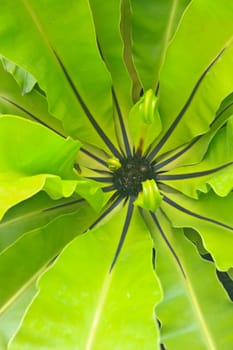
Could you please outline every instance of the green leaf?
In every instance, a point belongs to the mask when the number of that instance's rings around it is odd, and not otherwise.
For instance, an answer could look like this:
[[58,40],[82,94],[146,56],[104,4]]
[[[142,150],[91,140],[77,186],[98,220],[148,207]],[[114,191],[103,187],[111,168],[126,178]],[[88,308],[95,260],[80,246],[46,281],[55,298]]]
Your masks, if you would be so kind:
[[132,104],[132,95],[131,97],[132,83],[130,77],[123,60],[123,50],[124,50],[120,27],[121,21],[121,1],[119,0],[104,2],[100,2],[97,0],[90,0],[90,4],[92,11],[98,41],[103,58],[111,75],[116,94],[118,97],[119,102],[121,106],[123,115],[127,117]]
[[62,199],[55,201],[50,198],[45,192],[41,192],[29,199],[13,207],[6,213],[4,217],[0,223],[0,253],[7,248],[23,235],[33,230],[47,225],[50,221],[54,220],[58,216],[66,214],[73,210],[74,212],[79,206],[80,198],[74,197],[66,199]]
[[131,20],[132,12],[130,0],[121,0],[121,21],[120,26],[122,37],[124,44],[124,49],[123,53],[124,61],[131,78],[132,82],[132,93],[133,101],[136,103],[140,95],[141,87],[142,89],[139,79],[135,66],[132,54],[132,37]]
[[19,88],[10,74],[5,71],[0,64],[0,78],[1,82],[0,87],[0,113],[3,114],[19,115],[25,118],[40,122],[50,128],[55,130],[62,135],[66,135],[62,126],[60,122],[48,113],[48,109],[47,102],[44,96],[35,89],[26,95],[22,96]]
[[[232,209],[232,173],[225,161],[232,163],[232,96],[233,86],[231,72],[233,52],[232,1],[213,2],[209,0],[193,0],[182,15],[189,1],[183,0],[158,1],[118,0],[104,4],[93,0],[65,1],[21,0],[16,3],[3,0],[0,13],[0,52],[11,65],[34,76],[38,84],[23,97],[13,77],[0,66],[0,113],[11,114],[0,118],[0,174],[3,212],[9,208],[0,225],[0,316],[0,344],[10,343],[22,321],[35,291],[27,295],[27,289],[39,283],[41,292],[24,320],[22,328],[12,345],[15,350],[37,348],[136,349],[158,349],[165,347],[169,349],[186,349],[193,342],[198,350],[228,349],[232,343],[232,314],[226,294],[217,279],[214,263],[203,262],[184,234],[192,240],[201,254],[210,253],[219,269],[231,275],[233,234]],[[157,257],[151,239],[141,217],[145,210],[135,206],[145,207],[150,218],[149,227],[155,241]],[[188,175],[178,189],[172,188],[173,176]],[[213,172],[210,167],[221,167],[225,163],[225,167]],[[82,145],[79,153],[80,142],[66,137],[80,138]],[[105,209],[97,216],[95,210],[99,210],[105,204]],[[161,320],[162,330],[158,329],[157,316]],[[153,267],[157,268],[160,279],[154,274]],[[128,116],[133,100],[136,105]],[[116,171],[124,166],[124,175]],[[55,260],[54,266],[40,279]],[[183,17],[176,32],[177,22]],[[161,283],[164,290],[164,300],[162,296]]]
[[[83,233],[89,226],[88,221],[94,219],[95,215],[89,207],[85,206],[80,207],[80,204],[74,204],[69,207],[70,213],[65,209],[62,216],[62,210],[58,214],[57,218],[44,227],[38,228],[25,234],[12,245],[5,249],[0,256],[0,270],[1,282],[4,287],[0,291],[0,315],[4,315],[13,305],[29,286],[38,279],[38,278],[46,269],[54,258],[59,254],[66,244],[79,234]],[[5,327],[4,321],[0,328]],[[19,268],[11,268],[16,265]],[[54,210],[59,209],[55,207]]]
[[[122,212],[115,216],[111,222],[93,232],[89,232],[72,242],[65,250],[54,267],[43,276],[39,283],[40,294],[33,304],[25,320],[24,324],[12,345],[11,349],[30,349],[33,345],[47,349],[67,348],[94,349],[117,349],[121,348],[128,349],[159,349],[158,333],[152,311],[154,305],[161,299],[161,292],[159,284],[153,273],[151,265],[151,253],[152,243],[147,231],[137,213],[135,213],[133,224],[127,235],[123,249],[113,270],[109,272],[110,267],[119,238],[118,230],[112,230],[112,224],[119,229],[122,225]],[[50,308],[44,307],[49,303]],[[37,329],[41,330],[39,336]]]
[[0,55],[0,59],[2,62],[4,69],[12,75],[20,87],[22,92],[22,95],[29,93],[33,88],[36,83],[36,81],[34,77],[29,73],[16,65],[12,62],[8,60]]
[[[62,122],[71,135],[79,136],[83,141],[100,144],[104,147],[103,143],[80,106],[80,97],[89,110],[98,121],[102,128],[107,130],[111,139],[115,140],[112,123],[112,112],[111,81],[98,51],[90,9],[86,1],[82,0],[78,2],[73,0],[68,3],[61,1],[55,2],[51,0],[45,4],[44,1],[19,1],[16,12],[14,4],[4,0],[1,7],[0,20],[5,29],[0,33],[1,53],[6,57],[25,69],[35,77],[39,85],[47,94],[50,113]],[[103,103],[99,103],[99,96],[104,96]],[[11,44],[7,42],[10,37]],[[79,30],[76,29],[79,22]],[[69,32],[68,37],[65,32]]]
[[[65,140],[51,131],[36,123],[13,116],[5,116],[0,118],[0,162],[1,166],[0,183],[1,194],[0,198],[1,206],[0,216],[2,217],[7,210],[14,205],[28,198],[43,189],[50,194],[52,198],[57,199],[63,196],[66,197],[71,196],[77,186],[77,181],[71,179],[75,179],[73,171],[73,167],[75,156],[80,146],[79,142],[69,139]],[[27,146],[30,139],[30,147]],[[64,181],[61,177],[65,178]]]
[[231,303],[216,276],[214,264],[201,259],[194,247],[185,237],[181,229],[172,229],[166,218],[158,210],[156,221],[150,224],[151,231],[153,236],[157,252],[155,264],[156,271],[160,278],[164,294],[164,298],[160,304],[156,307],[156,314],[161,323],[161,342],[170,350],[176,350],[185,349],[191,346],[192,349],[204,350],[215,349],[230,349],[233,339],[231,324],[233,316],[233,311]]
[[[170,158],[170,162],[166,165],[163,166],[163,170],[167,170],[174,169],[180,167],[198,163],[202,160],[206,153],[208,149],[210,143],[213,138],[221,127],[228,121],[233,114],[233,98],[232,93],[223,101],[218,111],[214,120],[211,124],[210,129],[206,134],[200,135],[190,143],[183,146],[168,153],[164,155],[163,160],[165,163]],[[177,157],[173,157],[177,154],[180,155]]]
[[[184,15],[181,23],[167,51],[166,59],[161,73],[159,109],[164,130],[162,136],[163,140],[158,150],[159,152],[163,147],[163,153],[187,142],[197,135],[202,134],[208,131],[209,125],[214,118],[216,112],[223,99],[232,92],[233,88],[231,75],[229,73],[233,64],[232,57],[233,46],[229,41],[233,38],[232,19],[233,3],[228,0],[213,3],[211,0],[196,0],[191,3]],[[168,129],[175,131],[169,135]],[[215,40],[209,40],[212,36]],[[164,145],[164,139],[166,139],[166,145]]]
[[[0,257],[1,263],[1,280],[4,285],[4,290],[1,290],[0,297],[0,328],[2,331],[2,336],[1,341],[6,341],[6,337],[9,339],[13,336],[22,318],[26,308],[27,308],[35,292],[30,285],[35,282],[38,277],[46,268],[50,262],[70,240],[76,235],[83,232],[84,229],[87,228],[87,217],[93,214],[86,208],[81,208],[78,213],[83,217],[79,221],[79,225],[77,225],[78,214],[66,215],[62,217],[58,218],[47,226],[30,232],[8,249],[3,252]],[[46,210],[55,211],[58,216],[67,212],[67,206],[54,206]],[[77,204],[68,206],[70,213],[78,208]],[[15,266],[20,266],[20,268],[12,270],[12,263],[14,260]],[[56,231],[56,245],[54,241],[54,228]],[[9,326],[9,322],[11,322],[12,327],[10,332]],[[70,230],[65,233],[65,227]],[[11,270],[10,279],[9,276],[9,270]],[[23,253],[27,250],[27,254]],[[38,249],[40,253],[38,256]]]
[[[15,174],[32,175],[44,173],[48,173],[60,176],[67,179],[75,178],[73,171],[73,165],[76,154],[80,147],[80,142],[70,139],[72,138],[64,139],[54,133],[43,126],[25,119],[14,116],[2,116],[0,119],[0,149],[1,171],[3,177],[6,172],[14,179]],[[30,143],[30,147],[28,147],[28,142]]]
[[182,167],[166,172],[166,175],[161,175],[157,178],[167,185],[180,191],[185,194],[194,198],[198,198],[198,193],[199,191],[207,193],[211,187],[218,196],[225,196],[233,189],[233,140],[232,129],[228,123],[228,126],[221,129],[214,138],[210,144],[207,152],[202,162],[194,165]]
[[[0,213],[0,218],[1,220],[8,209],[17,204],[31,197],[37,193],[42,190],[46,191],[53,199],[58,199],[62,197],[68,197],[72,195],[77,185],[75,181],[62,181],[60,177],[48,175],[39,175],[24,177],[20,176],[19,178],[11,178],[7,172],[6,178],[1,179],[0,184],[1,195],[0,198],[0,204],[1,208]],[[9,180],[5,179],[9,177]]]
[[170,220],[173,227],[190,227],[199,232],[203,240],[204,246],[214,259],[219,270],[227,270],[233,266],[232,246],[233,244],[233,219],[231,210],[233,201],[233,192],[223,198],[216,196],[211,190],[209,193],[201,195],[200,196],[198,201],[187,197],[178,193],[168,193],[166,197],[164,195],[163,199],[162,208]]
[[134,62],[144,89],[146,90],[151,88],[154,89],[159,80],[159,73],[164,60],[168,44],[176,28],[183,11],[190,1],[191,0],[167,0],[159,1],[149,0],[145,1],[135,0],[131,0],[132,16],[132,49]]
[[15,301],[6,311],[0,314],[0,346],[2,350],[8,349],[8,344],[9,344],[21,325],[22,319],[30,303],[35,296],[37,292],[37,287],[33,284],[27,288]]

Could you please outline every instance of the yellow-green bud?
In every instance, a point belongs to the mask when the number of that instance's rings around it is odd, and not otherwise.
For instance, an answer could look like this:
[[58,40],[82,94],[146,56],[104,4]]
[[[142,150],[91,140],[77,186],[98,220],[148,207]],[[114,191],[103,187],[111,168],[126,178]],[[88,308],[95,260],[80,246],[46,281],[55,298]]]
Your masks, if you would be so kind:
[[114,171],[120,168],[121,166],[121,164],[118,158],[114,157],[111,157],[113,158],[109,158],[107,161],[108,167],[111,171]]
[[137,199],[135,200],[134,204],[148,210],[155,212],[160,205],[162,201],[162,197],[159,191],[158,187],[154,179],[149,179],[142,182],[142,190],[138,195]]

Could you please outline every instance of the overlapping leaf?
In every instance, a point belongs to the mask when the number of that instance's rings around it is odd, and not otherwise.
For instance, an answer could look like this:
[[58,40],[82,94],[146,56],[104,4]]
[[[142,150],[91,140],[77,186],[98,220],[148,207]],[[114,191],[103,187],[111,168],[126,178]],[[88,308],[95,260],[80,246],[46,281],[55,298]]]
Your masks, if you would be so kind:
[[[156,272],[159,274],[164,293],[164,297],[163,302],[158,305],[156,312],[161,324],[161,332],[162,336],[161,340],[168,349],[175,350],[184,349],[190,347],[190,340],[192,343],[192,349],[198,350],[221,349],[228,349],[233,340],[233,335],[231,331],[231,323],[233,315],[233,309],[229,300],[226,294],[223,290],[216,276],[214,265],[201,259],[195,250],[194,246],[185,238],[181,229],[171,229],[170,225],[166,218],[159,212],[155,222],[150,222],[151,229],[157,249],[156,262]],[[172,246],[173,253],[166,242],[164,236]]]
[[[17,12],[13,3],[3,2],[1,8],[1,22],[4,29],[0,34],[1,48],[1,53],[33,74],[39,84],[47,93],[49,108],[52,114],[64,123],[66,130],[83,140],[104,146],[85,114],[80,106],[80,97],[87,106],[90,112],[97,116],[102,127],[107,129],[113,140],[115,139],[113,128],[111,108],[112,104],[111,91],[111,81],[100,56],[97,47],[94,29],[89,6],[85,0],[70,4],[63,2],[52,2],[20,0],[17,5]],[[77,88],[79,98],[74,91],[74,84]],[[104,96],[102,103],[98,101]],[[9,37],[12,43],[7,42]],[[72,75],[72,84],[70,80]]]
[[[154,276],[151,264],[151,253],[152,243],[147,231],[136,213],[134,223],[128,233],[124,247],[116,266],[111,273],[109,270],[119,238],[119,230],[112,230],[112,225],[120,229],[122,225],[124,216],[121,211],[106,225],[75,240],[65,250],[55,266],[41,280],[39,284],[41,290],[39,296],[32,306],[21,330],[13,344],[12,349],[30,349],[33,345],[47,349],[68,348],[93,349],[107,348],[118,349],[124,344],[124,349],[159,349],[156,327],[153,314],[153,307],[161,299],[161,293],[159,285]],[[49,303],[49,311],[42,314],[39,310],[46,308]],[[37,329],[41,330],[39,335]]]
[[[9,208],[18,203],[34,195],[43,189],[54,199],[71,196],[75,191],[88,200],[92,198],[92,203],[96,208],[101,207],[103,199],[98,185],[87,180],[76,176],[73,171],[73,166],[80,143],[69,138],[64,139],[42,126],[38,124],[13,116],[4,116],[0,118],[0,145],[1,173],[0,178],[1,200],[1,218]],[[97,199],[93,202],[95,194]],[[27,146],[30,140],[30,147]]]
[[184,10],[190,1],[191,0],[172,0],[158,1],[148,0],[146,3],[139,0],[130,0],[131,5],[132,35],[132,53],[135,64],[137,70],[144,89],[155,89],[159,81],[159,73],[165,57],[168,44],[177,26],[177,24]]
[[[21,305],[21,299],[25,301],[24,296],[27,290],[38,278],[46,269],[54,258],[59,254],[66,244],[70,242],[77,235],[84,232],[88,227],[88,223],[90,219],[94,219],[95,215],[91,209],[86,206],[82,206],[78,203],[71,201],[70,205],[61,205],[50,207],[40,211],[40,215],[44,215],[46,211],[53,211],[57,214],[55,219],[43,226],[42,222],[37,220],[37,228],[31,231],[23,232],[23,228],[19,228],[21,237],[1,253],[0,258],[0,270],[1,282],[4,287],[0,291],[0,311],[2,335],[1,341],[6,341],[6,335],[5,330],[7,330],[11,309],[17,311],[17,305],[20,307],[14,321],[15,326],[8,333],[8,342],[13,335],[24,312],[26,307],[34,293],[30,294],[27,299],[27,304]],[[31,228],[27,227],[27,230]]]
[[12,74],[15,79],[20,87],[23,95],[30,92],[33,88],[35,86],[36,82],[35,78],[29,73],[16,65],[12,62],[1,56],[0,55],[0,59],[2,62],[4,69],[11,74]]
[[[101,167],[106,170],[106,161],[111,153],[118,157],[118,147],[127,150],[128,143],[126,120],[132,101],[139,100],[140,80],[143,86],[157,90],[163,131],[155,148],[148,149],[151,159],[170,149],[174,152],[155,159],[162,162],[183,148],[188,150],[164,165],[171,175],[189,171],[198,172],[232,161],[231,145],[228,141],[233,122],[224,125],[231,113],[232,103],[229,98],[227,110],[219,108],[221,102],[233,89],[231,72],[233,52],[231,41],[233,4],[230,0],[214,3],[210,0],[193,0],[186,12],[166,54],[166,48],[183,10],[189,1],[144,2],[124,0],[101,5],[93,0],[65,1],[20,0],[17,4],[4,0],[1,6],[0,53],[32,74],[46,94],[50,111],[59,121],[55,122],[48,112],[44,95],[34,90],[22,98],[5,71],[0,71],[3,83],[0,96],[0,111],[42,121],[43,127],[13,116],[0,118],[0,159],[3,190],[14,188],[12,179],[16,181],[14,196],[7,195],[8,207],[15,205],[6,215],[0,227],[1,238],[0,275],[4,289],[0,290],[1,341],[4,347],[12,339],[26,307],[26,303],[21,303],[30,288],[58,254],[69,244],[54,266],[40,281],[41,294],[31,308],[22,328],[11,349],[30,349],[36,346],[45,349],[73,348],[100,349],[108,348],[141,349],[159,349],[160,340],[152,308],[161,298],[161,287],[151,268],[151,240],[136,211],[129,219],[130,226],[122,249],[118,257],[116,251],[117,243],[123,244],[120,234],[126,213],[124,208],[113,218],[114,202],[109,204],[108,224],[69,243],[75,237],[89,228],[96,215],[79,196],[85,197],[95,209],[102,207],[103,200],[97,186],[79,177],[73,168],[77,160],[88,167],[85,176]],[[213,266],[198,259],[193,247],[187,242],[180,229],[172,230],[164,216],[156,213],[150,226],[158,252],[157,268],[166,295],[157,310],[162,326],[162,340],[171,350],[189,347],[191,335],[197,349],[227,349],[232,342],[231,329],[232,312],[227,298],[216,279]],[[233,264],[231,248],[233,236],[231,178],[228,168],[219,177],[205,178],[201,183],[198,176],[190,185],[176,188],[195,198],[198,189],[207,192],[209,183],[217,194],[227,196],[219,199],[212,191],[201,195],[197,202],[159,183],[163,195],[161,207],[173,227],[191,227],[200,233],[205,249],[212,254],[219,269],[230,269]],[[66,133],[79,138],[86,143],[81,157],[77,157],[79,142],[63,138]],[[71,198],[55,201],[40,192],[34,198],[26,199],[43,189],[54,199],[66,196]],[[125,221],[133,209],[131,197]],[[205,288],[206,276],[210,278],[209,289]],[[213,310],[220,315],[217,323],[213,316]],[[47,130],[44,126],[58,131],[61,135]],[[196,137],[191,147],[185,143]],[[17,312],[16,318],[11,318],[11,311]],[[160,90],[157,84],[161,69]],[[12,266],[19,266],[9,275]],[[156,136],[162,130],[159,124]],[[27,300],[29,304],[35,289]],[[114,122],[117,130],[117,138],[114,131]],[[12,330],[7,328],[12,321]],[[160,69],[166,55],[164,67]],[[180,309],[185,317],[180,317]],[[230,151],[223,154],[224,148]],[[197,136],[210,131],[202,137]]]
[[178,193],[169,193],[164,198],[162,206],[163,209],[175,227],[192,227],[200,233],[205,247],[211,254],[215,260],[217,265],[220,270],[227,270],[232,267],[233,263],[232,247],[233,241],[233,219],[232,215],[233,195],[231,192],[227,197],[222,198],[217,196],[212,192],[206,193],[208,194],[203,195],[197,200],[189,198]]
[[[163,137],[167,140],[166,145],[163,143],[157,147],[158,151],[163,147],[164,152],[191,140],[193,137],[208,131],[208,126],[214,118],[216,112],[220,104],[225,97],[232,92],[232,45],[230,41],[232,38],[232,21],[231,14],[233,10],[233,4],[227,0],[220,3],[214,3],[210,0],[204,2],[201,0],[197,0],[192,2],[187,10],[172,42],[167,51],[166,59],[161,73],[160,88],[160,96],[159,107],[164,129]],[[170,129],[174,130],[170,136],[168,131]],[[214,36],[214,40],[209,40]]]
[[198,191],[204,192],[208,192],[210,185],[219,196],[225,196],[233,189],[233,145],[232,128],[230,121],[227,126],[221,129],[217,134],[209,146],[209,149],[202,162],[194,165],[181,167],[178,168],[165,173],[166,175],[161,174],[158,178],[163,179],[164,183],[174,188],[191,197],[198,198]]
[[[14,79],[8,73],[4,71],[2,65],[0,65],[0,77],[1,81],[0,88],[0,114],[6,114],[17,115],[36,121],[40,122],[47,127],[56,131],[62,135],[66,135],[64,130],[59,120],[56,119],[49,114],[47,102],[45,97],[35,89],[29,93],[22,96],[19,87],[15,83]],[[25,82],[22,84],[26,84]]]

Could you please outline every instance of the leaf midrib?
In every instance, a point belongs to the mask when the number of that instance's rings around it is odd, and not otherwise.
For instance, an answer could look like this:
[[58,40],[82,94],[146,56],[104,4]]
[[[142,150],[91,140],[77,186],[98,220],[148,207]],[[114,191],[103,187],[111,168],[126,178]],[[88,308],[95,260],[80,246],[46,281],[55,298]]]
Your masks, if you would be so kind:
[[191,304],[199,322],[199,323],[201,326],[202,333],[204,334],[204,338],[208,347],[209,350],[217,350],[217,348],[207,325],[201,309],[198,302],[198,299],[190,281],[188,277],[187,278],[188,274],[186,272],[186,278],[185,280],[187,287],[189,291],[189,299],[191,300]]
[[0,315],[2,315],[23,293],[24,292],[28,289],[27,288],[31,286],[33,282],[34,282],[38,279],[37,278],[41,277],[42,274],[46,269],[48,265],[47,261],[46,264],[45,264],[28,280],[23,284],[21,288],[17,290],[17,292],[12,295],[4,304],[0,309]]
[[174,0],[171,7],[170,14],[168,18],[167,27],[164,35],[162,51],[161,52],[160,62],[159,66],[162,67],[165,57],[167,49],[167,48],[171,34],[172,29],[175,17],[176,11],[178,6],[179,0]]
[[[44,208],[35,210],[29,213],[25,213],[17,217],[12,218],[4,222],[0,223],[0,230],[1,230],[5,227],[17,224],[17,223],[21,223],[30,218],[41,216],[44,214],[45,218],[52,209],[54,213],[54,217],[51,217],[48,222],[37,226],[37,228],[40,228],[48,226],[47,225],[58,217],[64,215],[66,212],[63,211],[65,206],[65,209],[69,203],[70,202],[65,202],[60,205],[48,206]],[[15,241],[5,247],[1,250],[0,251],[0,255],[2,254],[13,245],[20,239],[21,239],[23,235],[30,232],[36,229],[31,229],[33,230],[26,231],[17,237]],[[71,207],[70,208],[74,206],[76,208],[70,211],[72,212],[78,210],[77,203],[79,206],[79,202],[74,204],[72,201],[69,207]]]
[[100,319],[105,303],[110,287],[111,282],[112,278],[112,274],[107,272],[102,288],[100,292],[95,313],[92,320],[89,333],[87,337],[87,341],[85,346],[85,350],[91,350],[93,345]]

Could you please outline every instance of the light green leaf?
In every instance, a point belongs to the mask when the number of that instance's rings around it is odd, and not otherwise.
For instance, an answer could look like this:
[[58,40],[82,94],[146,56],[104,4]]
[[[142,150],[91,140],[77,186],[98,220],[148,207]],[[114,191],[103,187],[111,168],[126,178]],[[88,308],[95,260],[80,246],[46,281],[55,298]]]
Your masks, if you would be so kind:
[[[50,112],[64,124],[65,128],[70,134],[75,135],[87,142],[98,143],[104,146],[81,107],[76,93],[68,76],[72,77],[72,81],[82,99],[103,129],[107,130],[109,136],[115,141],[112,122],[112,110],[111,81],[98,51],[90,9],[86,0],[77,1],[73,0],[68,2],[51,0],[46,3],[42,0],[20,0],[17,5],[17,12],[13,2],[4,1],[1,5],[0,21],[4,30],[0,33],[1,53],[6,57],[25,69],[35,77],[39,85],[47,93]],[[104,96],[103,103],[99,103],[100,96]],[[79,23],[79,28],[77,31],[77,23]],[[7,38],[11,38],[9,44]]]
[[55,130],[59,133],[66,135],[60,121],[51,116],[48,112],[48,108],[46,98],[40,93],[35,89],[26,95],[22,96],[19,88],[15,82],[12,76],[4,70],[0,64],[0,78],[1,82],[0,87],[0,113],[5,114],[18,115],[28,119],[30,119],[44,123],[50,128]]
[[[57,199],[63,196],[66,197],[71,196],[77,186],[77,180],[74,175],[73,170],[74,159],[80,146],[79,142],[68,139],[64,139],[42,126],[28,120],[13,116],[5,116],[0,118],[0,168],[1,172],[0,177],[0,216],[2,217],[7,210],[12,206],[32,196],[43,189],[49,193],[53,199]],[[27,146],[30,141],[30,147]],[[65,178],[64,181],[61,177]]]
[[[5,178],[4,174],[8,172],[12,179],[14,178],[16,174],[32,175],[44,173],[48,173],[60,176],[67,179],[75,178],[73,171],[73,165],[76,154],[80,147],[80,142],[70,139],[72,138],[64,139],[43,126],[25,119],[14,116],[2,116],[0,119],[0,151],[1,177]],[[30,143],[30,148],[27,144]]]
[[[206,134],[200,135],[190,143],[182,146],[175,150],[170,152],[164,156],[162,160],[165,162],[168,159],[172,160],[168,164],[163,166],[163,170],[167,170],[174,169],[180,167],[194,164],[198,163],[202,160],[206,153],[208,149],[210,143],[213,138],[221,127],[228,121],[229,124],[230,117],[233,115],[233,95],[231,94],[222,102],[220,107],[216,114],[215,118],[211,125],[210,129]],[[179,154],[179,156],[175,157],[176,154]],[[173,160],[170,159],[174,156]]]
[[154,89],[159,80],[159,73],[164,60],[168,44],[176,28],[183,11],[190,1],[191,0],[165,0],[161,1],[149,0],[145,1],[135,0],[131,0],[132,16],[132,49],[134,62],[144,89],[146,90],[151,88]]
[[200,195],[198,201],[187,197],[178,193],[168,193],[167,197],[163,196],[162,208],[170,220],[172,225],[175,227],[190,227],[199,232],[203,240],[204,246],[214,259],[219,270],[227,270],[233,266],[233,257],[232,253],[233,239],[233,218],[232,213],[233,197],[233,193],[231,193],[226,197],[222,198],[217,196],[211,191],[209,193]]
[[[38,277],[46,268],[50,262],[74,236],[83,232],[87,227],[87,216],[93,215],[88,208],[81,208],[78,213],[82,216],[79,221],[79,225],[77,225],[78,214],[66,215],[57,219],[53,222],[43,228],[30,232],[8,249],[3,252],[0,257],[1,263],[0,273],[1,279],[5,289],[0,291],[0,328],[2,331],[2,337],[0,341],[6,342],[6,335],[8,339],[13,336],[21,320],[26,309],[35,293],[35,290],[27,291],[31,284],[35,282]],[[60,209],[56,206],[48,210],[54,210],[58,215],[67,212],[68,207],[64,206]],[[77,204],[69,206],[70,213],[78,209]],[[11,263],[14,262],[20,268],[12,269]],[[9,326],[9,321],[13,327],[10,333]],[[56,244],[54,241],[54,232],[56,232]],[[9,276],[9,270],[11,270],[10,279]],[[68,229],[67,233],[64,228]]]
[[76,181],[62,180],[59,176],[43,175],[37,175],[25,177],[20,176],[12,179],[9,175],[9,180],[7,180],[8,174],[6,174],[6,179],[0,179],[0,218],[1,220],[8,209],[17,204],[31,197],[37,193],[42,190],[46,191],[53,199],[58,199],[62,197],[67,197],[71,196],[74,192],[77,185]]
[[0,59],[2,62],[4,68],[8,73],[12,74],[12,75],[20,87],[22,92],[22,95],[29,93],[33,88],[36,83],[36,81],[34,77],[29,73],[16,65],[12,62],[0,55]]
[[1,252],[11,245],[24,234],[38,228],[45,226],[52,220],[61,215],[74,211],[76,211],[79,207],[80,198],[76,196],[71,197],[68,199],[63,199],[55,201],[50,198],[45,192],[41,192],[29,199],[11,208],[5,215],[0,224],[0,252]]
[[[89,220],[94,220],[95,215],[89,207],[85,206],[80,207],[80,204],[70,205],[70,213],[65,209],[63,216],[61,211],[59,216],[53,221],[46,226],[34,230],[25,234],[12,245],[2,252],[0,256],[0,270],[1,282],[4,287],[0,291],[0,315],[4,315],[23,294],[24,292],[45,270],[54,258],[59,254],[66,244],[79,234],[83,233],[88,227]],[[4,321],[0,328],[5,327]],[[17,266],[17,268],[12,268],[12,266]]]
[[[33,75],[38,83],[30,93],[22,96],[12,76],[0,68],[0,113],[12,114],[0,119],[0,174],[3,212],[9,208],[0,225],[0,314],[0,343],[7,344],[15,334],[35,290],[25,299],[28,290],[58,257],[57,262],[39,281],[41,293],[30,309],[21,330],[12,345],[15,350],[74,348],[87,349],[160,349],[161,340],[156,317],[162,321],[162,340],[169,350],[189,348],[191,339],[198,350],[223,350],[233,343],[231,327],[233,317],[226,294],[215,276],[215,265],[201,261],[192,244],[184,237],[183,232],[194,242],[201,253],[210,253],[219,269],[230,273],[233,264],[232,175],[227,168],[221,170],[220,177],[203,178],[205,182],[199,182],[200,172],[232,159],[232,136],[232,74],[233,52],[232,1],[193,0],[184,13],[177,32],[171,41],[188,0],[169,0],[161,1],[115,0],[106,4],[93,0],[56,0],[20,0],[16,3],[2,0],[0,15],[0,53],[16,67]],[[165,177],[186,173],[190,170],[192,175],[199,172],[190,185],[185,181],[178,191],[167,184]],[[134,142],[132,146],[127,124],[132,99],[136,103],[143,94],[149,99],[142,99],[133,107],[140,109],[143,105],[143,114],[135,113],[129,125]],[[158,257],[152,249],[152,241],[140,215],[145,211],[135,205],[146,208],[148,216],[154,220],[148,224],[155,240]],[[180,193],[185,184],[184,193],[191,196],[203,191],[197,201]],[[148,170],[143,182],[137,175],[142,176],[144,164]],[[45,126],[14,116],[18,113],[25,118],[40,122]],[[105,210],[97,219],[97,211],[105,203]],[[161,276],[159,281],[153,270],[153,262]],[[125,174],[129,163],[133,164],[133,172]],[[82,140],[82,149],[79,153],[80,143],[65,135]],[[140,82],[152,90],[142,92]],[[125,173],[121,175],[114,172],[122,166]],[[152,123],[142,127],[142,118]],[[165,290],[162,302],[161,282]],[[160,302],[155,315],[153,308]],[[105,196],[99,189],[104,186]],[[9,321],[13,327],[9,333]],[[99,176],[99,182],[92,181]],[[50,114],[47,110],[47,97]]]
[[[233,309],[231,303],[216,276],[214,264],[201,259],[194,247],[185,237],[181,229],[172,229],[166,218],[158,212],[157,215],[157,224],[150,221],[151,230],[154,240],[157,253],[155,264],[156,272],[160,277],[160,279],[164,293],[164,298],[160,304],[156,307],[156,314],[161,323],[161,342],[170,350],[177,350],[190,348],[194,350],[215,350],[219,349],[226,350],[230,349],[233,341],[233,336],[231,328],[233,316]],[[174,251],[172,252],[164,238],[165,236]]]
[[[159,110],[162,117],[162,122],[164,130],[161,136],[167,138],[166,145],[162,144],[159,149],[165,152],[183,144],[195,137],[208,131],[209,125],[214,118],[216,112],[224,98],[232,92],[233,88],[231,72],[231,68],[233,63],[232,53],[233,49],[232,45],[229,41],[233,38],[232,17],[233,5],[232,1],[226,0],[219,2],[196,0],[191,3],[184,15],[181,23],[168,49],[164,66],[161,73],[160,88]],[[166,134],[171,125],[176,129],[170,136]],[[214,40],[208,39],[214,37]]]
[[117,0],[105,2],[100,2],[97,0],[90,0],[90,4],[92,11],[96,32],[102,55],[111,75],[115,91],[124,116],[126,118],[132,105],[132,96],[131,92],[132,88],[132,83],[129,75],[123,60],[123,51],[124,51],[120,28],[121,20],[121,1]]
[[25,290],[5,312],[0,314],[0,346],[1,350],[8,349],[8,344],[9,344],[21,325],[22,319],[30,303],[37,293],[37,289],[34,283]]
[[198,193],[199,191],[207,193],[211,187],[218,196],[225,196],[233,189],[233,135],[231,135],[232,131],[230,124],[219,131],[210,144],[207,152],[202,162],[194,165],[182,167],[166,172],[166,175],[161,174],[158,179],[163,179],[163,183],[182,192],[183,193],[194,198],[198,198]]
[[[112,221],[94,232],[89,232],[85,235],[78,238],[68,246],[56,264],[39,282],[40,294],[30,309],[23,326],[12,345],[11,349],[29,349],[36,346],[45,349],[73,348],[88,349],[138,349],[159,349],[159,341],[153,313],[153,306],[161,299],[161,292],[160,287],[153,273],[151,265],[151,240],[145,227],[136,212],[131,228],[127,235],[123,249],[115,266],[110,273],[109,270],[119,238],[119,233],[117,229],[112,230],[112,226],[120,228],[123,222],[121,212],[115,216]],[[49,303],[50,308],[44,307]],[[39,335],[37,329],[41,330]]]

